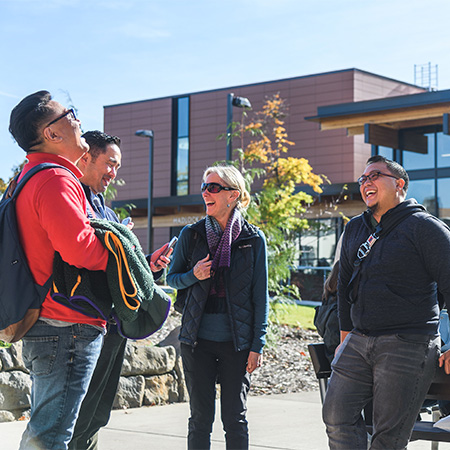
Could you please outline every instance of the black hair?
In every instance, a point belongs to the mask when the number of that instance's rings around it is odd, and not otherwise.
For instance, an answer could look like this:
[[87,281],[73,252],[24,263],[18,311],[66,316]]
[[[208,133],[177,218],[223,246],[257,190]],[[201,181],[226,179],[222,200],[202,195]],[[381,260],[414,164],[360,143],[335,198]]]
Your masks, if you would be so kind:
[[120,149],[121,142],[120,138],[116,136],[109,135],[100,131],[97,130],[93,131],[89,131],[83,134],[82,136],[90,146],[90,150],[89,152],[94,162],[100,154],[106,153],[106,147],[111,144],[116,144]]
[[338,286],[339,264],[339,260],[337,260],[329,274],[324,284],[324,287],[322,295],[322,301],[325,302],[332,296],[336,296]]
[[385,157],[381,155],[377,155],[370,157],[367,161],[366,166],[371,164],[380,162],[385,163],[389,171],[393,175],[404,180],[405,182],[403,190],[406,194],[409,186],[409,177],[405,169],[400,164]]
[[54,112],[52,107],[49,104],[52,99],[51,95],[48,91],[42,90],[29,95],[19,102],[12,110],[10,117],[9,131],[19,146],[28,153],[31,149],[42,142],[39,135],[41,126],[47,122],[52,116]]

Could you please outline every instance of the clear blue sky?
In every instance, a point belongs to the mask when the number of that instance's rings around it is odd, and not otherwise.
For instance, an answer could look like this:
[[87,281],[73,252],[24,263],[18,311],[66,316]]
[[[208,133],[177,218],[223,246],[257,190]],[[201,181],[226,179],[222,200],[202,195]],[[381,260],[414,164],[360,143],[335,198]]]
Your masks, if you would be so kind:
[[414,65],[430,63],[439,67],[439,89],[450,89],[450,1],[444,0],[211,0],[0,0],[0,178],[7,179],[11,174],[11,168],[24,160],[24,153],[13,141],[8,131],[10,110],[25,96],[40,89],[49,90],[57,100],[67,106],[71,103],[77,107],[84,130],[103,128],[103,106],[113,104],[338,70],[354,67],[410,83],[414,83]]

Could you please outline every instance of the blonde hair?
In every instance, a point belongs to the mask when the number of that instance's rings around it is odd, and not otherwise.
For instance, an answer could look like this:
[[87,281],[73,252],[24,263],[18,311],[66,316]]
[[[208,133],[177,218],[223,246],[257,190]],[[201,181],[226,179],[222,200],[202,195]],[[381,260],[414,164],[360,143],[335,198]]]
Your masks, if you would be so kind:
[[250,194],[246,188],[246,184],[243,176],[240,171],[231,165],[220,165],[208,167],[205,171],[203,175],[203,182],[205,182],[208,176],[213,173],[217,175],[224,181],[227,186],[237,190],[241,193],[240,194],[236,201],[238,209],[245,209],[249,205],[250,201]]

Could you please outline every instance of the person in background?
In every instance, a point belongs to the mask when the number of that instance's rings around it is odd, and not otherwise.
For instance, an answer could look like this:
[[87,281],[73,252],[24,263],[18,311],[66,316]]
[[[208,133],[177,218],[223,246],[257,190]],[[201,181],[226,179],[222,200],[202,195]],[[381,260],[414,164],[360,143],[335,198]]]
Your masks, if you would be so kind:
[[221,413],[227,449],[247,449],[249,444],[246,400],[250,385],[250,374],[262,364],[262,355],[268,319],[268,275],[266,242],[264,235],[260,230],[243,219],[240,210],[249,204],[250,199],[242,174],[232,166],[209,167],[204,173],[201,188],[207,216],[193,225],[186,226],[180,234],[167,279],[168,284],[179,290],[187,289],[180,334],[182,360],[190,399],[191,414],[188,427],[188,449],[209,449],[211,432],[215,414],[216,380],[221,385]]
[[[31,272],[37,284],[43,285],[52,275],[54,254],[58,251],[66,262],[72,265],[92,271],[106,271],[108,252],[97,237],[87,218],[87,207],[84,192],[78,179],[83,175],[76,165],[82,156],[89,152],[89,146],[81,135],[80,123],[73,109],[67,109],[53,99],[49,91],[39,91],[24,98],[11,112],[9,130],[18,144],[27,154],[27,161],[21,175],[40,163],[48,162],[64,166],[40,171],[27,182],[16,201],[17,225],[22,246]],[[32,379],[31,406],[31,415],[20,444],[20,450],[38,449],[55,450],[65,450],[71,438],[77,415],[86,392],[100,352],[106,325],[104,320],[86,316],[52,300],[48,293],[42,305],[39,319],[23,338],[23,359]]]
[[332,373],[323,407],[323,416],[331,449],[367,449],[367,434],[361,411],[373,398],[373,432],[370,449],[402,449],[406,447],[421,406],[434,376],[437,360],[450,374],[450,352],[446,352],[439,359],[440,341],[438,331],[439,319],[438,288],[448,303],[450,296],[450,230],[441,221],[430,214],[413,199],[406,200],[409,178],[404,168],[397,163],[378,155],[370,158],[362,176],[358,179],[361,195],[368,208],[366,212],[354,218],[346,225],[339,261],[338,301],[341,341],[332,364]]
[[[127,339],[120,335],[115,324],[109,322],[107,333],[86,396],[83,401],[75,427],[72,439],[69,445],[69,450],[93,450],[99,448],[98,439],[99,430],[108,423],[115,396],[117,391],[124,357]],[[113,210],[106,206],[103,195],[109,185],[116,177],[121,164],[121,140],[116,136],[112,136],[100,131],[89,131],[82,135],[90,147],[90,151],[82,156],[77,165],[84,174],[80,179],[91,209],[87,214],[93,217],[118,222],[119,219]],[[149,264],[156,278],[169,263],[170,259],[162,254],[168,248],[166,244],[148,257]],[[134,223],[130,222],[127,226],[132,229]]]
[[324,284],[322,299],[322,304],[316,307],[316,310],[314,320],[314,324],[323,339],[325,346],[326,355],[331,364],[336,349],[340,343],[340,336],[339,321],[337,311],[337,289],[339,270],[339,261],[337,261],[330,272]]

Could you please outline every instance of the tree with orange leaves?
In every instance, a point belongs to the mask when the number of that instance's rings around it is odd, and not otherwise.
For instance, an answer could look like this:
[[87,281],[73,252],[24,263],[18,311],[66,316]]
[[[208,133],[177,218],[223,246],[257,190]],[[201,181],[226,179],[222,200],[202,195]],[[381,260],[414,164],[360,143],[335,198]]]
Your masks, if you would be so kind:
[[[269,264],[269,290],[276,297],[292,294],[299,296],[296,286],[286,286],[285,282],[290,276],[291,269],[294,265],[299,250],[295,247],[295,240],[299,231],[308,227],[308,221],[301,217],[308,204],[312,203],[313,198],[301,190],[301,185],[311,186],[315,192],[322,193],[321,185],[327,178],[315,174],[307,159],[288,156],[289,148],[295,144],[289,140],[285,125],[287,106],[278,93],[267,99],[261,111],[255,113],[252,121],[245,123],[248,116],[244,110],[241,122],[233,122],[231,137],[240,137],[241,147],[234,150],[238,157],[232,162],[243,174],[252,195],[252,200],[246,214],[249,221],[261,228],[267,237]],[[264,179],[261,189],[251,191],[252,184],[260,177]]]

